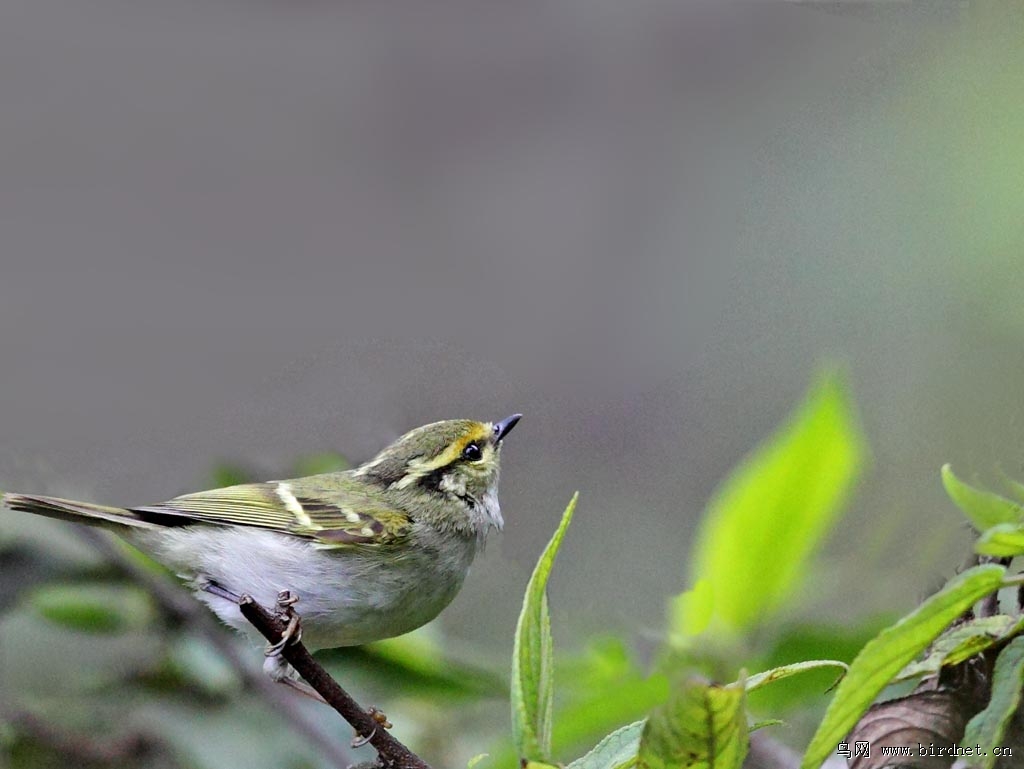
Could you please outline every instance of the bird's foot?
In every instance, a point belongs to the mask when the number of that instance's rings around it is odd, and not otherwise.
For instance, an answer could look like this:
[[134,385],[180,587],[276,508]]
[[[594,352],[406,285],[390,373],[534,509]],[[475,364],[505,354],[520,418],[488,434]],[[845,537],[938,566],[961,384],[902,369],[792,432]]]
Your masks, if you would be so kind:
[[287,625],[281,637],[277,642],[267,645],[264,654],[268,657],[275,657],[280,656],[284,648],[288,645],[298,643],[301,639],[301,620],[299,615],[292,606],[299,601],[299,597],[289,590],[283,590],[278,593],[275,609],[279,617],[286,621]]
[[296,692],[324,704],[329,704],[312,686],[300,679],[296,671],[286,662],[282,656],[266,656],[263,667],[264,672],[274,681],[285,685]]
[[388,719],[385,713],[374,707],[370,707],[368,712],[370,716],[375,722],[375,726],[369,735],[363,736],[358,734],[352,739],[350,744],[352,748],[359,748],[369,743],[376,734],[378,728],[388,729],[392,728],[393,724]]

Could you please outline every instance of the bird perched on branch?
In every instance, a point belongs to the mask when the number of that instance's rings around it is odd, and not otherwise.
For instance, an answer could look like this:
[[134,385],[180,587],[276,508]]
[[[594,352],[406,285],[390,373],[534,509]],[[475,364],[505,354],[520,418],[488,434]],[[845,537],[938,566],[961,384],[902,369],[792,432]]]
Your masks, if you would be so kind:
[[[482,549],[489,531],[504,525],[497,497],[501,443],[521,418],[518,413],[495,423],[451,419],[413,429],[357,469],[300,478],[238,485],[183,495],[162,504],[122,508],[27,494],[5,494],[2,502],[12,509],[107,528],[181,575],[222,621],[246,633],[254,630],[239,613],[238,600],[247,593],[264,606],[274,606],[284,590],[300,603],[302,641],[312,650],[362,644],[403,634],[430,622],[457,595],[475,555]],[[307,693],[311,693],[279,655],[284,644],[299,636],[298,616],[292,611],[287,636],[267,649],[266,671],[274,678]]]

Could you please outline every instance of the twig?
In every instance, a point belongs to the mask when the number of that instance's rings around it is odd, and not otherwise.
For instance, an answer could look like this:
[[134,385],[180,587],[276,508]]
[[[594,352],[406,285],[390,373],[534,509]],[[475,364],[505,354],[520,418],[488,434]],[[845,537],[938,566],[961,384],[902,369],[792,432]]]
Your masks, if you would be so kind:
[[[282,656],[316,692],[350,724],[370,744],[377,750],[380,764],[391,769],[431,769],[426,763],[388,732],[371,712],[364,710],[323,668],[300,641],[286,643],[282,650]],[[239,603],[240,612],[270,643],[279,643],[287,626],[286,622],[257,603],[251,596],[243,595]]]
[[343,769],[351,764],[353,757],[332,738],[325,734],[317,723],[311,719],[298,707],[294,696],[253,666],[239,651],[232,638],[205,607],[168,579],[142,568],[113,543],[109,536],[93,528],[80,526],[80,536],[104,556],[106,560],[146,589],[152,595],[162,612],[206,640],[220,652],[240,677],[246,687],[259,693],[273,712],[288,721],[298,734],[304,737],[313,745],[334,765]]

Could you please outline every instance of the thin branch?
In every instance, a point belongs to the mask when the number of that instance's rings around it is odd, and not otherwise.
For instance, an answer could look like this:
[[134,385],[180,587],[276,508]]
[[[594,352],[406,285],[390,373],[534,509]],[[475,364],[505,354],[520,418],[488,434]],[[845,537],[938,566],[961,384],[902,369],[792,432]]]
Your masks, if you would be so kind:
[[334,765],[343,769],[351,764],[352,756],[331,737],[325,734],[317,722],[307,716],[296,702],[297,698],[283,687],[275,683],[240,653],[232,638],[204,606],[171,580],[143,568],[132,560],[105,534],[94,528],[79,526],[81,537],[104,556],[106,560],[146,589],[154,598],[163,614],[179,622],[188,630],[202,637],[218,650],[240,677],[246,687],[258,693],[272,712],[288,721],[297,733],[303,737]]
[[[363,709],[323,668],[300,641],[286,643],[282,650],[282,656],[316,692],[350,724],[370,744],[378,751],[379,764],[392,769],[431,769],[428,765],[402,743],[392,736],[373,713]],[[259,604],[250,596],[245,595],[240,598],[239,607],[242,614],[270,643],[279,643],[288,625],[285,621]]]

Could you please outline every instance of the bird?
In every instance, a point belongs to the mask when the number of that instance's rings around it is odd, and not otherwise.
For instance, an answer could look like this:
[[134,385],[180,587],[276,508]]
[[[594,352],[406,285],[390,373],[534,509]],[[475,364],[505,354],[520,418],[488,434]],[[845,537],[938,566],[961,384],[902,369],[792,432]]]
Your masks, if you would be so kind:
[[264,670],[275,680],[317,697],[280,655],[284,645],[299,636],[309,650],[360,645],[408,633],[434,619],[457,595],[476,555],[484,549],[489,532],[504,528],[497,494],[502,442],[523,415],[517,413],[496,422],[455,419],[434,422],[407,432],[367,462],[353,469],[290,479],[241,484],[181,495],[160,504],[121,508],[34,494],[4,493],[2,503],[11,509],[111,530],[176,573],[224,623],[255,638],[256,631],[239,612],[240,597],[247,594],[263,606],[283,605],[293,617],[284,639],[267,647]]

